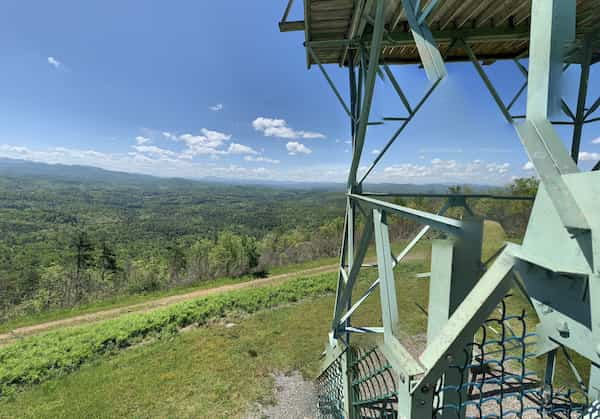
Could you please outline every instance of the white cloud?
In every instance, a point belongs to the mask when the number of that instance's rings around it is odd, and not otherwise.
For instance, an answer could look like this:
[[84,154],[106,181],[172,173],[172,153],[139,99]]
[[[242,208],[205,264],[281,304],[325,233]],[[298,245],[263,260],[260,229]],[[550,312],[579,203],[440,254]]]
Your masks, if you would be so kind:
[[507,173],[510,167],[510,163],[489,163],[486,165],[486,169],[491,173],[497,173],[502,174]]
[[298,142],[288,142],[286,145],[287,151],[288,149],[288,154],[293,155],[295,155],[299,153],[302,154],[311,154],[312,152],[313,151],[304,145]]
[[592,140],[592,143],[595,144],[600,144],[600,137],[597,138]]
[[301,138],[306,139],[313,139],[317,138],[320,139],[325,138],[325,135],[317,132],[295,130],[289,127],[284,119],[278,119],[259,117],[252,122],[254,129],[261,132],[268,137],[276,137],[288,139],[297,139]]
[[584,161],[596,161],[600,160],[600,153],[583,151],[579,153],[579,160]]
[[377,155],[381,152],[380,151],[379,149],[375,149],[371,151],[371,154],[376,155]]
[[281,175],[263,167],[249,168],[233,165],[218,166],[216,162],[194,162],[190,160],[182,159],[175,152],[152,146],[134,146],[134,151],[127,153],[104,153],[93,150],[84,150],[59,147],[40,150],[34,150],[26,147],[0,144],[0,157],[19,159],[52,164],[83,165],[98,167],[109,170],[156,175],[161,176],[197,178],[207,176],[214,176],[232,178],[257,179],[281,179]]
[[62,66],[62,63],[54,57],[52,56],[48,56],[47,58],[47,62],[54,67],[58,69],[59,68]]
[[177,156],[177,153],[171,150],[161,148],[156,146],[151,146],[137,145],[132,147],[138,152],[142,153],[165,157],[167,156],[172,157]]
[[200,155],[208,155],[215,159],[220,155],[234,154],[239,155],[259,155],[260,153],[249,146],[233,142],[229,144],[228,148],[223,148],[232,136],[222,132],[201,128],[200,135],[186,134],[179,135],[166,131],[162,132],[163,137],[173,141],[180,142],[185,145],[185,149],[178,157],[189,160]]
[[223,104],[219,104],[221,103],[214,105],[215,106],[210,106],[209,109],[213,111],[221,111],[223,108]]
[[530,161],[529,161],[522,166],[522,170],[529,171],[534,170],[534,164]]
[[345,140],[344,143],[346,144],[350,144],[348,145],[352,144],[352,140]]
[[257,151],[248,146],[236,143],[231,143],[227,151],[230,154],[238,154],[253,155],[257,155],[258,153]]
[[244,158],[245,161],[254,162],[261,162],[273,164],[279,164],[281,160],[271,159],[266,157],[260,156],[247,155]]
[[[133,146],[130,153],[105,153],[92,150],[71,149],[62,147],[35,150],[26,147],[0,144],[0,157],[14,158],[49,163],[86,165],[127,172],[141,173],[162,176],[196,178],[207,176],[244,179],[307,181],[328,181],[345,182],[348,174],[348,167],[343,164],[315,164],[309,169],[284,165],[276,166],[277,161],[258,155],[247,154],[242,158],[250,167],[226,163],[221,160],[212,160],[213,157],[226,157],[228,147],[222,147],[225,152],[196,161],[180,152],[147,145]],[[416,163],[404,163],[391,165],[374,171],[367,180],[374,182],[419,183],[431,183],[435,182],[456,183],[503,184],[511,181],[513,173],[502,173],[502,169],[506,167],[506,163],[477,160],[469,161],[457,161],[437,159],[436,164],[416,159]],[[262,166],[271,164],[270,169]],[[496,168],[491,173],[489,168]]]
[[382,173],[374,173],[376,181],[407,182],[423,183],[432,182],[452,182],[497,183],[510,180],[508,172],[510,167],[510,163],[490,162],[484,162],[481,160],[475,160],[468,162],[459,162],[455,160],[445,160],[438,158],[434,158],[427,164],[422,164],[406,163],[385,167]]
[[231,138],[231,135],[220,132],[201,128],[201,135],[184,134],[179,136],[168,133],[164,133],[162,134],[175,141],[183,142],[187,148],[185,152],[189,157],[200,155],[223,154],[227,152],[224,150],[219,150],[218,148]]
[[141,136],[138,136],[135,138],[137,145],[140,145],[148,143],[151,141],[149,138]]

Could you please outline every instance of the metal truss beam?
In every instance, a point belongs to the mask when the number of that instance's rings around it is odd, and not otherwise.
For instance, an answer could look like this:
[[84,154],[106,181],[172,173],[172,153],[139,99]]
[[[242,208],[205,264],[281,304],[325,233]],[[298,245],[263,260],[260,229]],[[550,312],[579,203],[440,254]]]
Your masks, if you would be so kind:
[[[363,295],[349,308],[347,312],[336,321],[334,320],[333,328],[335,329],[342,326],[362,304],[377,288],[380,284],[380,278],[377,278]],[[392,269],[396,267],[408,254],[429,231],[431,227],[426,224],[397,256],[392,256]],[[463,201],[457,201],[454,196],[450,196],[446,202],[437,214],[441,216],[451,207],[462,206],[469,212],[472,212],[470,210]]]
[[[363,295],[352,305],[344,315],[340,318],[338,326],[348,320],[352,315],[362,304],[377,288],[380,284],[380,278],[377,278],[371,285]],[[404,258],[416,245],[425,235],[430,229],[430,226],[424,226],[413,239],[403,250],[398,256],[392,258],[392,267],[397,266]]]
[[413,113],[413,110],[408,100],[392,72],[388,65],[384,64],[383,66],[386,74],[392,85],[396,91],[406,109],[409,114]]
[[[333,319],[334,331],[337,328],[342,311],[345,307],[347,308],[348,302],[351,301],[352,291],[357,280],[360,269],[366,255],[373,233],[373,223],[371,218],[368,218],[358,247],[358,253],[355,258],[349,266],[351,266],[349,274],[344,278],[345,271],[343,266],[340,267],[341,274],[341,278],[344,279],[342,288],[338,288],[338,293],[334,313],[334,321]],[[350,256],[352,252],[348,252]]]
[[342,106],[347,115],[354,121],[354,114],[350,110],[344,99],[320,61],[311,46],[306,47],[314,61],[317,65],[338,100]]
[[512,123],[513,119],[508,108],[504,104],[498,93],[477,59],[473,51],[469,45],[461,39],[462,46],[466,51],[477,71],[484,82],[487,88],[499,107],[507,122]]
[[420,0],[401,0],[404,9],[404,13],[407,19],[422,63],[429,80],[436,81],[445,77],[447,73],[444,62],[433,36],[427,25],[423,21],[419,22],[418,16],[418,12]]
[[583,50],[584,57],[581,66],[581,70],[579,86],[578,99],[576,113],[573,118],[575,122],[572,139],[571,158],[577,163],[579,158],[579,154],[583,127],[585,120],[585,107],[588,88],[588,82],[590,73],[590,69],[592,57],[592,39],[590,34],[584,37]]
[[354,150],[348,180],[348,187],[351,192],[356,183],[356,176],[363,149],[374,91],[376,74],[378,69],[381,50],[381,42],[383,37],[384,23],[384,0],[377,0],[375,22],[373,29],[373,36],[369,58],[367,74],[365,78],[364,95],[356,130],[356,134],[354,140]]
[[532,201],[535,197],[527,195],[506,195],[484,194],[473,193],[465,194],[454,194],[418,193],[390,193],[370,192],[364,191],[360,194],[363,196],[386,197],[415,197],[438,198],[445,198],[450,199],[454,198],[471,199],[484,199],[507,200],[523,200]]
[[489,315],[509,289],[512,281],[512,272],[515,262],[511,252],[512,245],[507,247],[460,305],[440,331],[437,336],[419,357],[420,362],[427,368],[427,372],[420,382],[434,386],[439,376],[451,365],[455,362],[451,354],[458,354],[475,333],[482,323]]
[[[431,95],[435,89],[440,83],[442,79],[438,79],[428,90],[427,92],[415,107],[409,111],[408,117],[404,118],[401,125],[394,133],[367,169],[358,183],[362,185],[368,176],[373,170],[391,146],[416,115]],[[397,91],[400,96],[401,90],[399,86]],[[408,110],[410,108],[410,104],[406,105]],[[396,79],[390,78],[390,81]]]
[[401,215],[405,218],[424,224],[428,225],[432,228],[454,236],[460,236],[462,231],[463,225],[461,221],[451,218],[429,213],[425,211],[418,210],[394,204],[384,201],[378,200],[355,194],[348,194],[348,197],[359,202],[368,207],[376,209],[383,209],[391,213],[395,213]]
[[399,322],[399,318],[393,268],[393,264],[386,213],[380,208],[373,208],[373,215],[375,231],[377,260],[380,280],[380,293],[382,316],[384,331],[384,342],[388,343],[393,339],[395,334],[398,330]]
[[600,106],[600,95],[587,111],[585,114],[584,119],[586,119],[587,120]]

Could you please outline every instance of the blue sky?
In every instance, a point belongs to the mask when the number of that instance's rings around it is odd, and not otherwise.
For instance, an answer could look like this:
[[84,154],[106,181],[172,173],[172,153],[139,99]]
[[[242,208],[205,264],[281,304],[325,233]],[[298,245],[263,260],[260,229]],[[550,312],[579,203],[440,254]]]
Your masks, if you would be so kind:
[[[240,2],[108,0],[91,2],[4,0],[0,25],[0,156],[55,163],[78,164],[163,176],[200,177],[206,176],[299,181],[345,181],[350,158],[349,125],[344,113],[316,67],[307,72],[302,33],[279,33],[277,25],[286,1]],[[504,120],[470,64],[450,64],[448,76],[371,176],[374,182],[466,182],[504,184],[514,177],[534,174],[523,166],[528,162],[515,131]],[[389,85],[378,79],[372,117],[402,116],[402,105]],[[422,70],[412,65],[395,69],[396,75],[414,104],[429,86]],[[508,100],[519,86],[523,79],[512,63],[499,63],[487,69]],[[582,140],[583,168],[588,169],[600,158],[600,122],[586,126]],[[397,125],[393,123],[369,128],[362,165],[366,167]],[[332,67],[328,69],[338,86],[345,91],[348,70]],[[600,89],[598,69],[593,69],[589,101],[594,100]],[[568,83],[576,85],[577,69],[568,71]],[[570,131],[561,129],[561,136],[570,141]]]

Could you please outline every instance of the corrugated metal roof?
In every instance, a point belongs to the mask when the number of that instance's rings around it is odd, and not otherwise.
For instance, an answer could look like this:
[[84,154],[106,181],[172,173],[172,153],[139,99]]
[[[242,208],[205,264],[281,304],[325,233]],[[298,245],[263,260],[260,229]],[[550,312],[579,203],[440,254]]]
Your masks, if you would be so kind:
[[[426,20],[440,48],[447,61],[463,61],[469,58],[461,48],[448,49],[454,39],[461,38],[466,40],[481,60],[492,60],[527,56],[528,50],[531,0],[438,0]],[[374,14],[375,0],[304,0],[304,21],[282,23],[281,30],[305,30],[306,41],[310,42],[318,58],[323,64],[330,63],[345,64],[347,58],[348,40],[358,40],[362,34],[368,37],[369,21]],[[381,59],[389,63],[416,63],[420,61],[400,0],[387,0],[386,5],[386,32]],[[578,42],[586,32],[595,34],[594,61],[600,61],[600,0],[577,0],[577,26]],[[422,10],[436,0],[422,0]],[[575,51],[569,55],[571,61],[577,61],[579,55]],[[311,56],[307,55],[308,65],[312,64]]]

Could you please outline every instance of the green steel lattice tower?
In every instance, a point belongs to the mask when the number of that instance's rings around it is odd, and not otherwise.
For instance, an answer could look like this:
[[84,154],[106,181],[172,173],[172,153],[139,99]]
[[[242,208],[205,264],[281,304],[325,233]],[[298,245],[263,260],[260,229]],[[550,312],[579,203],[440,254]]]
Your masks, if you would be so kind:
[[[352,159],[347,184],[345,228],[342,240],[338,286],[322,377],[329,377],[330,396],[320,409],[321,416],[367,417],[361,404],[368,405],[376,417],[466,417],[475,409],[481,417],[485,387],[478,387],[479,405],[474,406],[471,373],[477,360],[480,369],[486,362],[481,342],[479,353],[472,349],[474,335],[515,284],[527,295],[539,319],[534,357],[546,357],[546,369],[539,395],[546,399],[529,408],[523,372],[520,376],[519,409],[504,408],[505,389],[494,399],[496,417],[522,417],[525,411],[541,416],[556,413],[554,399],[560,396],[552,390],[557,352],[567,348],[590,360],[589,383],[581,383],[587,401],[574,414],[584,415],[588,404],[600,398],[600,170],[600,161],[591,172],[583,172],[578,164],[583,127],[600,120],[595,114],[600,106],[599,92],[587,92],[591,66],[600,60],[600,0],[303,0],[302,20],[289,21],[294,0],[289,0],[279,27],[281,31],[304,31],[307,66],[319,68],[349,118],[352,136]],[[374,168],[447,76],[446,62],[471,62],[481,80],[472,85],[487,88],[507,123],[513,125],[541,181],[522,245],[508,243],[486,269],[481,263],[482,219],[471,212],[465,199],[508,197],[483,195],[448,195],[446,205],[436,214],[393,204],[381,198],[393,195],[370,193],[362,188]],[[417,356],[406,349],[397,333],[400,322],[393,269],[430,230],[442,232],[446,239],[433,241],[426,348]],[[354,333],[381,334],[376,372],[353,381],[353,369],[373,353],[358,355],[352,350],[351,338]],[[416,104],[409,101],[392,69],[396,65],[421,65],[431,86]],[[396,92],[404,115],[373,122],[370,114],[377,76]],[[513,60],[516,77],[523,77],[523,85],[507,103],[484,69],[498,60]],[[392,254],[388,229],[390,213],[421,223],[422,229],[399,255]],[[397,129],[366,170],[359,169],[370,124],[397,123]],[[352,295],[370,242],[376,243],[378,278],[362,296]],[[351,317],[377,288],[380,294],[383,325],[354,325]],[[573,110],[562,97],[561,80],[565,69],[576,66],[580,79]],[[360,387],[385,370],[391,377],[372,389],[375,394],[394,383],[385,408],[381,397],[361,398]],[[330,77],[325,67],[334,64],[348,69],[348,95],[341,92]],[[557,133],[556,124],[572,126],[570,151]],[[467,214],[460,220],[445,216],[448,207],[462,206]],[[515,103],[526,94],[526,114],[514,115]],[[514,343],[525,347],[526,331],[519,335],[509,326]],[[500,325],[524,319],[503,312]],[[512,373],[502,368],[501,388]],[[359,214],[365,221],[363,231],[356,231]],[[569,410],[578,401],[569,394],[566,400]],[[509,338],[502,339],[504,361]],[[517,360],[525,366],[525,348]]]

